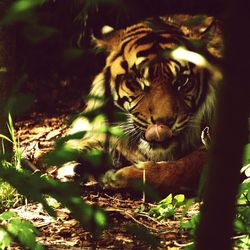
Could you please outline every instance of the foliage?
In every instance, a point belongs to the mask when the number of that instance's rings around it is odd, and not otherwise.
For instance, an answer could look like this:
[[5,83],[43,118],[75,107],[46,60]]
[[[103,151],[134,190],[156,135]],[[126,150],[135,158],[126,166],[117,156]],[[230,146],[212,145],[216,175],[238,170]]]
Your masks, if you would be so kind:
[[[14,167],[15,169],[20,170],[21,170],[21,164],[22,150],[19,144],[19,139],[16,137],[13,124],[12,118],[10,114],[8,116],[8,121],[7,125],[10,137],[11,138],[9,138],[2,134],[0,134],[0,139],[3,139],[8,141],[12,143],[14,153],[12,157],[11,162],[9,162],[3,159],[1,162],[4,168]],[[19,204],[22,204],[24,197],[17,192],[15,188],[14,188],[8,183],[0,179],[0,204],[1,209],[6,208],[13,207]],[[2,143],[3,153],[4,151],[4,143]]]
[[250,143],[249,143],[245,145],[244,149],[243,164],[244,165],[250,164]]
[[14,1],[9,7],[5,16],[2,21],[3,24],[8,24],[13,23],[19,21],[23,21],[32,20],[31,18],[34,10],[43,4],[47,0],[35,0],[31,1],[27,0],[16,0],[18,1]]
[[[16,188],[18,192],[26,196],[30,199],[34,201],[40,202],[51,216],[56,216],[54,209],[50,206],[48,204],[44,196],[46,194],[54,198],[61,203],[67,207],[71,210],[72,214],[84,227],[89,230],[95,232],[95,228],[100,229],[103,227],[103,220],[96,219],[96,213],[98,213],[98,218],[100,217],[99,213],[103,213],[102,210],[95,209],[88,205],[81,199],[80,194],[80,187],[73,183],[63,183],[57,180],[52,179],[38,173],[32,174],[28,171],[18,171],[13,168],[5,169],[7,168],[2,168],[0,173],[0,177],[9,183]],[[104,219],[105,217],[104,213],[103,215]]]
[[198,225],[200,218],[200,214],[197,214],[193,216],[192,217],[189,221],[185,222],[182,222],[181,224],[181,228],[189,232],[191,236],[195,237],[196,229]]
[[[240,185],[239,192],[237,198],[236,207],[237,211],[236,216],[234,222],[235,241],[235,245],[241,249],[249,249],[250,245],[250,224],[249,220],[250,216],[250,179],[248,178]],[[161,220],[174,216],[178,207],[182,207],[183,216],[193,202],[193,199],[185,199],[184,195],[178,195],[174,196],[171,194],[162,200],[154,207],[150,209],[148,213],[149,215]],[[196,234],[196,230],[200,220],[200,213],[197,213],[188,220],[181,220],[180,226],[184,231],[188,232],[190,236],[194,239]],[[191,250],[195,249],[194,243],[185,247],[185,250]],[[137,210],[140,212],[145,210],[144,204]]]
[[[21,169],[21,152],[17,138],[15,138],[12,121],[9,119],[11,139],[1,134],[0,137],[13,143],[15,153],[12,162],[1,161],[1,168],[0,177],[5,180],[13,186],[22,194],[35,201],[41,202],[50,214],[55,216],[55,212],[52,205],[51,206],[43,195],[46,194],[60,202],[72,210],[73,215],[89,230],[95,233],[102,229],[106,226],[106,216],[101,209],[92,208],[80,199],[80,188],[74,184],[62,183],[36,173],[36,175]],[[2,23],[7,24],[18,22],[28,22],[30,26],[26,29],[29,39],[34,43],[41,42],[59,31],[53,27],[44,25],[39,25],[36,10],[48,0],[16,0],[10,7]],[[100,166],[104,156],[95,150],[85,153],[67,147],[64,143],[71,139],[79,139],[86,133],[83,131],[63,138],[57,142],[56,150],[48,156],[49,164],[61,164],[68,161],[78,159],[90,166]],[[249,184],[245,183],[241,187],[240,193],[238,197],[237,216],[235,222],[235,231],[240,235],[249,235],[249,224],[248,220],[250,216],[249,205]],[[153,208],[148,213],[159,220],[174,216],[177,208],[181,207],[185,204],[183,195],[172,196],[172,193]],[[36,231],[17,218],[13,215],[10,219],[4,219],[12,229],[10,231],[16,239],[20,231],[17,230],[23,230],[23,236],[18,240],[33,249],[34,245],[30,246],[25,239],[29,238],[32,244]],[[99,3],[104,2],[110,2],[118,6],[121,1],[108,0],[82,1],[73,1],[79,4],[82,8],[77,18],[85,23],[89,11]],[[33,100],[33,96],[20,94],[11,99],[9,103],[9,109],[15,110],[15,106],[26,110],[31,104]],[[76,59],[82,57],[84,50],[69,47],[65,49],[62,56],[65,62],[69,64]],[[147,232],[135,226],[130,226],[127,231],[133,232],[136,236],[149,244],[156,246],[155,239]],[[193,236],[199,219],[198,214],[188,222],[182,224],[183,229],[189,231]],[[0,227],[0,233],[3,237],[3,248],[7,245],[11,236]],[[245,152],[244,164],[250,164],[250,144],[247,144]],[[121,131],[112,128],[104,128],[105,132],[119,136]],[[249,237],[239,239],[241,245],[245,247],[249,242]],[[12,194],[9,190],[10,185],[5,183],[0,183],[6,192]],[[200,20],[194,20],[190,25],[196,24]],[[2,218],[7,218],[5,213]],[[30,232],[35,233],[30,236]]]
[[249,179],[245,182],[241,184],[239,192],[237,199],[237,203],[236,207],[237,211],[236,216],[234,223],[234,230],[237,235],[240,235],[239,239],[236,241],[236,245],[240,247],[242,247],[242,249],[249,249],[250,247],[250,220],[249,222],[250,214],[250,179],[248,178]]
[[[249,249],[250,245],[250,237],[249,239],[250,231],[250,224],[249,220],[250,216],[250,185],[249,178],[247,181],[242,183],[240,186],[239,192],[237,197],[236,208],[236,216],[234,222],[234,231],[236,236],[235,245],[241,249]],[[181,228],[188,232],[192,237],[195,237],[197,227],[199,223],[200,218],[200,214],[195,214],[189,221],[181,222]],[[184,248],[187,249],[193,249],[191,245],[189,248]]]
[[44,175],[42,177],[39,173],[33,174],[25,170],[19,171],[13,168],[4,168],[3,165],[0,165],[1,170],[0,177],[14,187],[19,193],[24,195],[31,200],[36,201],[42,203],[44,207],[50,215],[55,217],[56,215],[54,208],[50,205],[48,203],[44,195],[44,193],[54,198],[63,205],[69,208],[72,212],[72,216],[76,218],[85,228],[95,234],[101,231],[106,225],[106,216],[102,209],[92,207],[87,204],[81,199],[80,194],[81,193],[80,188],[76,184],[70,183],[63,183],[59,181],[51,179]]
[[[21,164],[21,153],[17,156],[13,157],[13,162],[8,162],[5,160],[0,160],[0,178],[5,181],[17,190],[19,194],[26,196],[30,200],[36,201],[41,203],[50,215],[56,217],[56,213],[53,207],[47,202],[45,195],[52,197],[71,210],[72,214],[83,226],[94,234],[98,234],[102,229],[106,227],[106,216],[102,209],[98,208],[94,208],[84,202],[80,196],[81,192],[80,186],[74,183],[65,183],[49,178],[45,175],[38,173],[33,174],[29,171],[22,169]],[[9,244],[10,240],[10,232],[15,236],[19,233],[18,240],[22,243],[26,243],[27,237],[30,241],[30,244],[33,244],[32,236],[27,233],[25,228],[29,228],[33,232],[26,222],[23,222],[19,219],[12,219],[7,232],[2,230],[3,244]],[[11,135],[11,139],[1,134],[1,138],[9,141],[14,144],[14,149],[18,150],[17,143],[18,139],[15,137],[13,125],[11,117],[9,115],[9,120],[8,127]],[[22,233],[17,230],[18,225],[21,227]],[[31,249],[35,249],[33,245],[32,246],[28,245]]]
[[[239,191],[237,196],[236,211],[236,217],[234,223],[234,229],[235,233],[239,236],[236,240],[235,245],[239,247],[241,249],[249,249],[250,247],[250,219],[249,221],[250,215],[250,178],[249,173],[250,165],[250,143],[249,143],[244,146],[243,163],[244,167],[241,169],[242,175],[244,175],[245,180],[243,182],[240,186]],[[250,126],[250,117],[248,120]]]
[[172,194],[169,194],[166,198],[162,200],[154,207],[149,210],[149,215],[158,219],[159,220],[165,219],[170,217],[174,215],[178,207],[182,207],[184,204],[185,196],[182,194],[175,195],[174,198]]
[[36,242],[36,235],[38,235],[39,231],[30,223],[18,217],[15,213],[11,212],[5,212],[1,214],[0,215],[0,249],[4,249],[10,246],[13,241],[20,243],[23,246],[27,247],[32,250],[40,250],[45,249],[40,244]]
[[[76,162],[81,164],[81,168],[84,169],[84,176],[81,176],[81,180],[90,174],[95,176],[99,178],[101,174],[105,172],[111,168],[111,159],[109,154],[104,152],[100,148],[99,144],[95,145],[94,142],[91,147],[88,145],[85,146],[83,139],[82,141],[83,136],[89,136],[89,132],[93,138],[100,135],[107,139],[105,143],[110,144],[109,136],[122,136],[122,132],[120,128],[115,126],[108,126],[107,122],[108,118],[98,107],[87,114],[83,113],[74,118],[72,125],[73,129],[66,135],[56,140],[54,150],[48,153],[45,159],[46,166],[56,166],[64,164],[70,162]],[[79,150],[79,145],[81,146]]]
[[4,210],[2,209],[7,209],[15,207],[24,203],[24,197],[17,192],[10,184],[0,179],[0,211]]
[[250,236],[248,235],[243,235],[241,236],[236,240],[235,244],[238,248],[239,249],[249,249],[250,247]]

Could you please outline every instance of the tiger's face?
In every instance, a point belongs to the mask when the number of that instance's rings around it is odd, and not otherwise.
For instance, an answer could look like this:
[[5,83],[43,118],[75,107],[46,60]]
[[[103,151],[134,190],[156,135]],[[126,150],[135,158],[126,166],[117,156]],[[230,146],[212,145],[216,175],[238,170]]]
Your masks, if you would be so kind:
[[125,60],[121,65],[124,71],[123,73],[112,76],[114,80],[114,87],[113,92],[116,105],[127,112],[129,124],[132,124],[133,132],[131,135],[131,140],[135,140],[143,150],[152,151],[160,151],[164,152],[173,150],[178,144],[183,134],[190,125],[190,121],[199,109],[199,105],[203,102],[207,89],[207,85],[203,82],[204,72],[193,64],[189,62],[178,62],[172,59],[166,59],[159,61],[148,61],[144,57],[143,60],[139,65],[129,68]]
[[[126,124],[122,126],[124,132],[129,138],[129,144],[136,147],[151,160],[159,161],[162,160],[169,160],[174,157],[174,152],[188,146],[187,145],[196,144],[200,134],[200,130],[196,128],[194,133],[189,129],[195,127],[197,122],[200,123],[201,112],[204,112],[204,104],[211,89],[208,82],[208,72],[203,68],[199,67],[187,60],[183,60],[179,61],[172,57],[170,52],[187,42],[187,38],[175,27],[167,26],[166,29],[155,30],[145,24],[139,24],[128,28],[119,32],[118,41],[113,40],[114,44],[109,49],[109,53],[104,71],[105,71],[106,81],[109,82],[115,105],[127,113],[128,119]],[[196,136],[187,135],[191,133]]]

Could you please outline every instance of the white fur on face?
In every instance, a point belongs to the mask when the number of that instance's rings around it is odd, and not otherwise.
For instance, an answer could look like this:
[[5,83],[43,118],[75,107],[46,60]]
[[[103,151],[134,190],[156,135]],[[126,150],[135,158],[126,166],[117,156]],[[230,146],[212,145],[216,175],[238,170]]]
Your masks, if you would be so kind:
[[175,147],[176,147],[175,143],[174,143],[170,145],[166,148],[152,148],[148,142],[142,139],[141,138],[138,147],[140,151],[144,154],[145,154],[148,159],[156,162],[161,161],[166,161],[173,160],[173,152]]

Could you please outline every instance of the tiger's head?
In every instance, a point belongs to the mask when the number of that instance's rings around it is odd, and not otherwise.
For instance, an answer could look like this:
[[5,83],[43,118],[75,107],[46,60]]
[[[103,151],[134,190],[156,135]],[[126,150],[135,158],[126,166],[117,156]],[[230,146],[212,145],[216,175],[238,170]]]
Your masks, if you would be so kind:
[[108,54],[105,67],[101,73],[97,76],[93,84],[92,94],[101,96],[104,92],[105,87],[105,83],[109,83],[110,91],[113,96],[114,103],[127,114],[127,122],[121,126],[128,137],[128,146],[135,147],[145,155],[147,159],[156,161],[169,160],[176,158],[197,146],[200,142],[200,137],[201,129],[210,118],[214,105],[215,86],[210,80],[210,75],[207,69],[196,64],[187,58],[186,59],[178,60],[170,53],[180,46],[187,46],[190,40],[179,27],[165,23],[159,27],[154,27],[148,22],[144,22],[110,34],[107,40],[99,40],[99,45],[106,47]]

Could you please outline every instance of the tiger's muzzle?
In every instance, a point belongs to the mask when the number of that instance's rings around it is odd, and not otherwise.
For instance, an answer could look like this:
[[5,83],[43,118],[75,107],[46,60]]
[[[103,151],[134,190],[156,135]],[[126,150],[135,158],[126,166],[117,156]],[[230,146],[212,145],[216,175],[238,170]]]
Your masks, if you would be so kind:
[[155,143],[153,142],[161,143],[166,141],[173,136],[173,132],[172,131],[167,125],[161,124],[149,124],[147,128],[145,134],[145,139],[150,143]]

